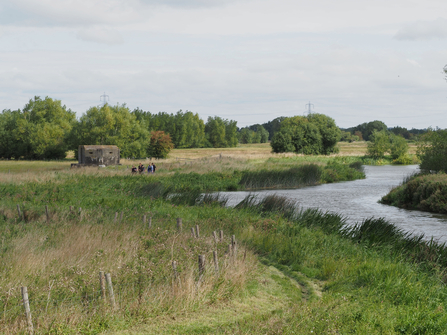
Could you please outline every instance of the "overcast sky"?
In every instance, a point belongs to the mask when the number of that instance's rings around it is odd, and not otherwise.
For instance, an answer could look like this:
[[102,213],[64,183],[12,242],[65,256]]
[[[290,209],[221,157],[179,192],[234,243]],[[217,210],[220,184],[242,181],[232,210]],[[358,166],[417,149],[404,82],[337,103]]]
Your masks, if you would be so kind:
[[237,120],[239,127],[268,121],[280,116],[304,115],[308,101],[314,105],[313,111],[331,116],[341,128],[377,119],[391,126],[401,125],[408,128],[447,127],[447,84],[442,70],[447,63],[447,2],[437,0],[315,0],[306,2],[291,0],[0,0],[0,110],[21,108],[34,96],[57,98],[80,116],[90,107],[100,104],[100,94],[107,93],[111,104],[125,103],[132,109],[137,107],[155,113],[162,111],[173,113],[181,109],[196,112],[205,120],[214,115]]

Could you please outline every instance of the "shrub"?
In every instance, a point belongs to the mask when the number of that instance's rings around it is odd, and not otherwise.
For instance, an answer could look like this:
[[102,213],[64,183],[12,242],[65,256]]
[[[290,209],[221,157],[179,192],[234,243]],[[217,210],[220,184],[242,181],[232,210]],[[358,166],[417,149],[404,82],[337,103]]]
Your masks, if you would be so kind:
[[418,144],[417,155],[420,158],[421,162],[420,166],[421,170],[434,171],[447,171],[447,130],[441,130],[439,129],[434,131],[430,130],[427,134],[423,135],[421,139]]
[[152,131],[151,136],[150,145],[148,151],[151,157],[160,158],[166,158],[170,151],[174,146],[172,142],[169,134],[165,134],[164,131]]

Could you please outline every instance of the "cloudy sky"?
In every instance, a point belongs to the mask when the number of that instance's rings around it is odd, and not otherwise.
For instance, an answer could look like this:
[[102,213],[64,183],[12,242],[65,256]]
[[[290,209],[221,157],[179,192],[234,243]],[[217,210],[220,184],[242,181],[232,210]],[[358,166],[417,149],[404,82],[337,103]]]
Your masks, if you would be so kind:
[[90,107],[100,104],[100,95],[106,92],[112,104],[125,103],[132,109],[138,107],[149,112],[188,110],[198,113],[203,119],[216,115],[238,121],[238,126],[267,122],[279,116],[303,115],[308,101],[314,105],[314,111],[332,116],[341,128],[377,119],[391,126],[447,128],[447,86],[442,69],[447,63],[447,3],[439,0],[319,0],[307,1],[283,0],[0,0],[0,110],[21,108],[34,96],[48,96],[60,100],[80,116]]

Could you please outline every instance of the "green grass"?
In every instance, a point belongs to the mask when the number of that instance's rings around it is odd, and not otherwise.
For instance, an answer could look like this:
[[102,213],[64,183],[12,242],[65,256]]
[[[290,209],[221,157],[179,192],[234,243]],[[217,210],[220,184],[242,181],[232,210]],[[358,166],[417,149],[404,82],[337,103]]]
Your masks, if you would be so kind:
[[[194,190],[184,195],[167,192],[161,177],[72,174],[57,173],[50,178],[2,182],[0,188],[0,233],[2,241],[0,252],[0,299],[2,310],[0,334],[26,333],[19,291],[21,285],[28,286],[37,334],[95,334],[99,333],[170,334],[174,333],[208,334],[258,334],[329,334],[445,334],[447,329],[445,272],[447,255],[445,246],[403,232],[383,220],[369,220],[352,227],[346,227],[344,217],[315,210],[300,210],[288,199],[272,196],[261,199],[249,197],[236,208],[224,208],[225,197],[214,194],[198,195]],[[98,274],[100,270],[112,273],[119,308],[115,311],[101,301],[98,284]],[[197,254],[205,254],[209,267],[200,290],[197,290]],[[239,242],[237,266],[231,266],[225,253],[233,233]],[[213,250],[217,250],[223,272],[216,277],[211,263]],[[173,281],[172,260],[178,261],[182,287]],[[224,243],[215,243],[211,233],[222,229],[225,233]],[[193,239],[189,229],[200,225],[201,239]],[[176,229],[176,217],[183,218],[183,231],[180,235]],[[141,222],[144,213],[153,218],[151,228]],[[174,185],[183,179],[174,175],[166,182]],[[24,211],[24,220],[17,218],[16,204]],[[114,222],[115,212],[123,213],[124,221]],[[49,206],[51,221],[46,223],[45,205]],[[353,164],[352,169],[360,168],[359,164]],[[77,209],[69,212],[69,205]]]
[[381,199],[381,203],[409,209],[415,209],[432,212],[447,214],[447,176],[444,172],[439,174],[425,174],[415,175],[405,179],[401,185],[393,189]]

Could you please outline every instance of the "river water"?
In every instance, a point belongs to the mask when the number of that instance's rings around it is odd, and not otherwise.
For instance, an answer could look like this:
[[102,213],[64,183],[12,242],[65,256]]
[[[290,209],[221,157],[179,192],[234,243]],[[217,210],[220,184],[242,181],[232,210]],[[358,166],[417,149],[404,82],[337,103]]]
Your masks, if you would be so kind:
[[[269,194],[277,194],[295,200],[300,208],[318,208],[323,211],[334,212],[346,217],[348,225],[373,217],[377,218],[382,217],[404,230],[419,234],[424,233],[427,239],[432,237],[441,242],[447,242],[447,215],[436,214],[420,211],[400,209],[393,206],[379,204],[378,200],[387,193],[395,186],[399,185],[405,177],[416,172],[418,165],[406,166],[365,166],[366,179],[347,182],[328,184],[297,189],[275,190],[267,190],[252,192],[250,194],[256,194],[261,198]],[[222,192],[230,198],[228,205],[232,206],[239,203],[249,192]]]

